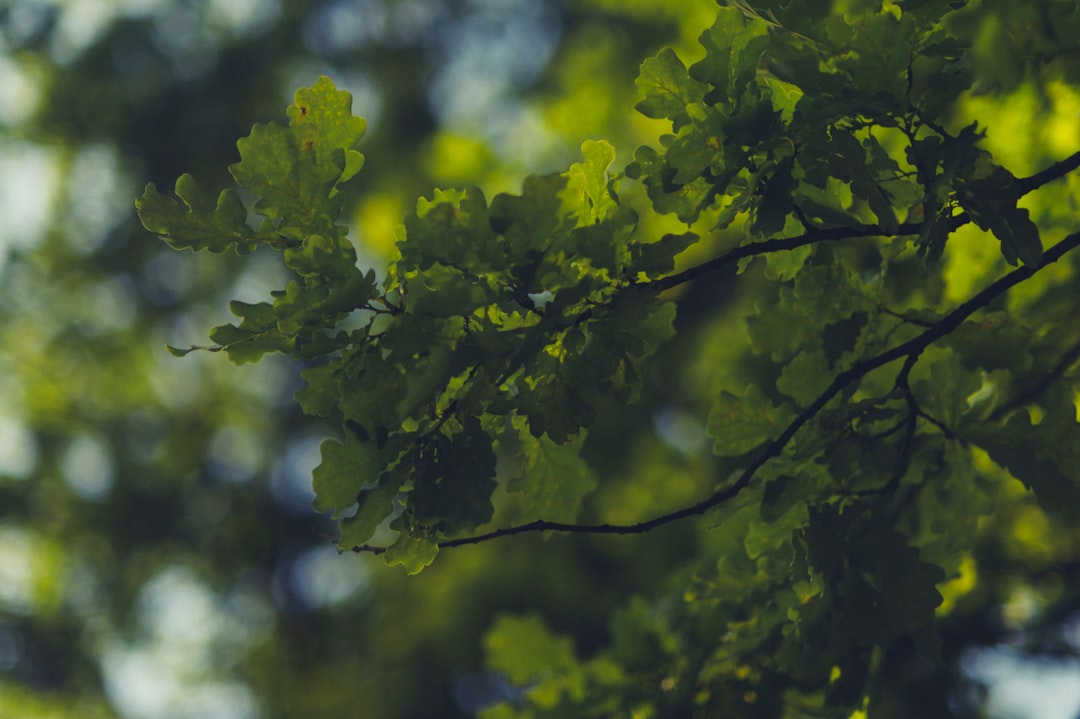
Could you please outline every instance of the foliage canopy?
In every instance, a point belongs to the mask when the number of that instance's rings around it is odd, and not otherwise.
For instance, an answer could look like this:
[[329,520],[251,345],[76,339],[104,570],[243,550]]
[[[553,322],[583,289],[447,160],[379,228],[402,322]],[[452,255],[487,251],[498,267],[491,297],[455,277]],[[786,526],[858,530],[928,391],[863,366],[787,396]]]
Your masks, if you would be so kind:
[[[239,322],[214,327],[209,348],[243,364],[280,351],[305,364],[299,406],[338,425],[341,438],[325,440],[314,477],[315,509],[340,519],[340,548],[375,553],[415,574],[442,550],[523,533],[639,534],[702,514],[709,526],[694,574],[655,606],[637,597],[611,620],[611,646],[585,659],[534,616],[502,617],[486,636],[488,663],[525,691],[522,699],[489,709],[490,719],[551,716],[843,716],[896,701],[880,684],[897,651],[937,657],[939,624],[978,582],[972,556],[983,527],[1033,497],[1056,531],[1073,533],[1080,514],[1080,448],[1075,365],[1080,355],[1074,187],[1080,152],[1019,177],[986,149],[985,129],[959,112],[957,98],[1071,81],[1077,69],[1065,58],[1080,30],[1080,10],[1066,2],[966,4],[929,0],[899,3],[731,2],[701,36],[702,58],[689,65],[668,48],[641,64],[637,111],[672,128],[625,163],[612,143],[589,139],[566,172],[527,177],[519,194],[486,195],[477,187],[438,190],[419,200],[397,235],[398,255],[382,275],[362,267],[342,216],[342,185],[361,170],[364,121],[351,113],[351,98],[325,77],[297,92],[287,125],[255,125],[229,169],[240,188],[209,197],[189,174],[176,181],[178,203],[149,185],[137,204],[142,223],[177,249],[248,253],[261,246],[277,251],[292,279],[265,301],[230,305]],[[590,496],[615,481],[590,466],[588,443],[642,396],[657,353],[678,335],[700,287],[722,287],[736,298],[706,310],[705,326],[735,312],[744,329],[744,346],[702,349],[696,394],[714,455],[705,471],[666,476],[681,503],[630,521],[581,521]],[[1037,22],[1018,23],[1022,12],[1042,13]],[[971,291],[956,291],[958,272]]]

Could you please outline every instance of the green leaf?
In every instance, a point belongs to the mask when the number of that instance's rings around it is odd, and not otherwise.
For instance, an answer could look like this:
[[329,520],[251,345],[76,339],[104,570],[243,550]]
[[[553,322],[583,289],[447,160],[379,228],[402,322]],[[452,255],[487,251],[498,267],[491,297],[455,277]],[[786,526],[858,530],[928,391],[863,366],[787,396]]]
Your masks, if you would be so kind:
[[377,296],[374,271],[370,269],[366,276],[346,260],[348,265],[344,272],[344,278],[335,270],[338,279],[321,275],[287,283],[284,292],[278,292],[274,305],[278,330],[284,335],[295,336],[307,328],[320,325],[332,327],[350,311],[364,307],[370,300]]
[[538,266],[550,246],[566,233],[574,223],[564,212],[563,194],[567,184],[566,173],[540,176],[530,176],[524,181],[522,195],[499,194],[492,200],[489,217],[492,228],[506,240],[499,245],[505,251],[512,275],[525,292],[535,292],[539,289],[534,282]]
[[406,387],[395,406],[397,414],[403,418],[422,415],[435,398],[440,395],[454,376],[465,369],[469,358],[464,352],[454,352],[452,348],[441,344],[436,344],[430,351],[412,359],[412,370],[405,377]]
[[312,88],[297,90],[294,105],[289,110],[292,125],[286,127],[276,124],[256,124],[249,135],[236,143],[242,160],[228,167],[235,180],[259,197],[254,209],[275,221],[277,231],[290,238],[302,238],[312,234],[336,236],[334,225],[340,213],[341,203],[337,185],[355,175],[364,159],[354,148],[365,130],[365,120],[351,116],[351,96],[346,92],[336,90],[330,80],[323,76]]
[[241,318],[240,329],[255,331],[264,330],[277,322],[277,316],[271,303],[262,302],[253,304],[239,301],[232,301],[229,305],[230,312],[234,315]]
[[807,347],[801,351],[785,366],[776,385],[778,390],[795,400],[798,405],[804,407],[810,405],[833,380],[829,362],[822,349]]
[[812,245],[806,245],[790,250],[782,250],[768,253],[765,257],[766,263],[765,274],[768,279],[783,281],[789,281],[795,277],[803,267],[812,254],[814,249]]
[[338,281],[343,281],[350,275],[358,272],[354,265],[356,261],[356,253],[349,242],[340,238],[327,237],[317,234],[308,234],[302,241],[299,247],[289,247],[283,253],[285,265],[302,276],[310,276]]
[[546,437],[534,438],[528,431],[520,431],[522,475],[510,483],[509,488],[513,491],[520,493],[520,507],[514,524],[523,524],[539,519],[560,522],[571,522],[577,519],[580,510],[583,497],[593,491],[598,484],[591,469],[579,455],[584,442],[585,433],[581,432],[577,440],[560,444]]
[[234,325],[227,324],[212,328],[209,338],[220,345],[226,352],[233,363],[240,364],[259,361],[266,353],[280,352],[287,353],[292,349],[293,340],[282,335],[275,326],[255,331],[243,329]]
[[477,418],[468,415],[463,421],[462,430],[448,437],[444,429],[424,437],[415,460],[414,486],[409,501],[414,522],[448,535],[470,530],[490,520],[494,511],[490,497],[496,486],[494,479],[496,463],[492,437],[484,430]]
[[1002,244],[1002,252],[1007,262],[1014,265],[1020,260],[1025,264],[1037,267],[1041,264],[1043,250],[1038,228],[1031,220],[1027,209],[1017,207],[1016,202],[1020,194],[1017,190],[1016,178],[1006,169],[994,163],[987,152],[972,151],[964,160],[969,172],[957,180],[958,198],[971,218],[981,229],[992,232]]
[[362,426],[373,436],[376,432],[397,429],[403,418],[397,410],[398,403],[407,390],[407,376],[402,367],[381,357],[377,348],[364,353],[363,359],[349,364],[350,372],[339,375],[339,407],[346,420],[351,420]]
[[699,238],[696,233],[688,232],[679,234],[665,234],[659,241],[652,243],[635,243],[630,246],[631,257],[630,268],[635,272],[642,272],[650,279],[656,279],[673,271],[675,266],[674,258],[690,246],[697,242]]
[[938,361],[929,361],[931,356],[919,363],[913,373],[913,380],[911,384],[920,407],[950,427],[958,427],[972,419],[970,414],[971,406],[969,399],[979,391],[983,384],[983,380],[978,371],[967,370],[956,355],[952,354]]
[[1033,359],[1030,349],[1034,341],[1030,329],[1014,321],[1004,312],[985,313],[979,320],[965,322],[948,336],[947,341],[957,352],[965,366],[971,368],[976,367],[990,371],[1004,369],[1017,373],[1024,372],[1032,366]]
[[565,192],[570,207],[579,218],[578,224],[585,225],[597,223],[605,219],[614,212],[618,203],[608,180],[608,170],[615,158],[615,149],[609,142],[589,140],[582,144],[581,149],[585,162],[572,164],[567,173],[567,182]]
[[725,118],[711,108],[704,111],[704,116],[692,125],[682,128],[667,146],[664,158],[666,165],[665,170],[673,170],[674,174],[668,176],[667,171],[659,177],[664,186],[678,186],[690,183],[699,178],[706,179],[713,184],[722,186],[722,179],[726,175],[729,168],[724,146],[725,137],[721,127]]
[[[808,493],[801,490],[800,479],[789,475],[782,475],[764,484],[760,512],[761,519],[767,523],[772,523],[782,517],[791,509],[806,499]],[[801,485],[804,486],[809,483],[804,478]]]
[[821,573],[836,593],[837,610],[844,618],[842,630],[859,644],[868,645],[929,626],[934,621],[934,611],[943,599],[935,586],[947,578],[941,567],[922,560],[918,549],[908,545],[906,536],[855,506],[840,511],[834,504],[811,508],[809,525],[801,534],[806,543],[808,558],[814,569]]
[[230,166],[230,171],[236,181],[260,197],[254,208],[263,215],[282,222],[281,227],[296,235],[303,234],[299,228],[315,226],[328,231],[333,221],[326,218],[337,216],[337,207],[331,207],[327,201],[333,183],[324,178],[320,178],[316,172],[313,151],[302,151],[294,131],[277,124],[256,124],[249,135],[237,141],[241,161]]
[[1002,243],[1002,252],[1007,262],[1015,266],[1018,260],[1026,265],[1037,267],[1042,264],[1043,247],[1038,228],[1030,218],[1027,208],[1003,207],[999,214],[991,214],[983,218],[989,228]]
[[813,568],[824,576],[826,582],[834,583],[840,580],[846,569],[848,553],[846,537],[854,528],[853,512],[842,513],[836,505],[827,504],[822,506],[809,508],[809,520],[805,529],[800,533],[806,547],[807,558]]
[[332,176],[337,172],[336,182],[344,182],[356,175],[363,165],[364,156],[354,149],[359,143],[366,130],[366,119],[352,115],[352,93],[337,90],[333,82],[327,76],[320,76],[313,87],[298,89],[294,96],[295,104],[288,107],[287,112],[291,125],[297,128],[301,147],[314,149],[316,159],[316,168],[320,175]]
[[756,354],[766,356],[775,362],[786,362],[797,353],[803,341],[818,334],[812,325],[795,312],[795,302],[789,288],[782,288],[776,299],[764,296],[755,308],[755,313],[744,318],[746,330],[752,351]]
[[402,255],[398,265],[400,274],[416,269],[426,271],[436,264],[457,268],[463,272],[479,274],[502,269],[507,248],[494,231],[486,200],[482,192],[475,187],[462,190],[435,190],[430,201],[422,197],[418,199],[416,213],[405,218],[405,239],[396,243]]
[[788,216],[795,210],[792,193],[797,184],[792,175],[794,160],[793,156],[781,161],[766,181],[764,190],[756,206],[751,229],[755,234],[768,237],[781,233],[786,225]]
[[529,684],[535,677],[572,670],[578,665],[571,638],[554,635],[537,615],[527,615],[519,617],[502,614],[484,637],[484,645],[488,666],[506,675],[511,682],[521,685]]
[[331,512],[336,518],[346,509],[356,503],[360,491],[375,484],[386,467],[388,456],[373,443],[360,441],[349,435],[344,443],[334,440],[327,439],[321,444],[322,461],[313,473],[313,483],[316,496],[313,505],[317,512]]
[[235,191],[226,189],[219,194],[216,204],[211,204],[200,191],[192,175],[184,174],[176,181],[175,192],[183,203],[183,209],[173,200],[159,194],[152,183],[147,185],[142,196],[136,200],[137,211],[144,228],[156,233],[174,249],[205,250],[218,253],[233,249],[240,253],[252,251],[256,242],[256,233],[246,224],[247,212]]
[[531,434],[537,438],[546,433],[554,443],[563,444],[577,437],[581,428],[591,425],[596,419],[595,411],[574,386],[557,373],[549,376],[543,376],[532,381],[525,379],[519,386],[519,410],[527,417]]
[[837,63],[859,93],[860,99],[865,98],[876,106],[892,109],[907,101],[907,73],[912,53],[911,40],[914,21],[906,11],[897,17],[885,7],[880,10],[875,6],[855,21],[830,24],[830,29],[839,30],[837,40],[854,50],[840,56]]
[[607,334],[618,346],[624,347],[631,356],[642,358],[648,356],[675,335],[674,321],[676,314],[676,306],[674,302],[661,301],[653,288],[639,286],[623,290],[609,305],[608,311],[605,315]]
[[[636,227],[637,214],[626,205],[618,205],[604,221],[593,224],[576,227],[564,239],[556,238],[551,247],[562,251],[555,255],[549,253],[545,261],[557,260],[564,268],[560,275],[572,284],[580,275],[581,270],[567,272],[567,265],[572,270],[575,264],[571,258],[580,255],[590,260],[591,267],[581,269],[591,275],[596,275],[589,270],[607,269],[610,277],[623,275],[630,258],[628,243]],[[548,265],[546,261],[538,272],[547,279]],[[545,285],[553,289],[558,285],[548,280]]]
[[769,97],[772,103],[773,109],[780,113],[784,123],[788,124],[792,121],[797,105],[804,95],[802,89],[795,85],[785,82],[774,77],[766,77],[765,81],[770,90]]
[[627,177],[641,177],[655,210],[660,213],[674,213],[680,221],[690,224],[697,220],[700,214],[714,196],[714,184],[701,177],[680,185],[673,182],[674,171],[667,166],[662,155],[652,148],[643,145],[636,150],[634,164],[627,168]]
[[404,478],[400,473],[390,472],[382,477],[376,486],[362,489],[356,497],[358,508],[355,514],[340,520],[341,534],[338,546],[346,550],[363,545],[372,537],[381,523],[393,514],[395,501]]
[[340,390],[336,376],[341,369],[343,361],[337,360],[323,364],[305,368],[300,373],[302,379],[306,381],[306,386],[296,392],[295,397],[305,414],[323,417],[330,417],[337,408],[340,397]]
[[175,357],[183,357],[197,350],[202,350],[214,352],[223,349],[219,346],[212,347],[196,346],[185,348],[178,348],[170,345],[166,345],[166,350]]
[[713,25],[701,35],[699,41],[706,50],[706,57],[690,68],[690,74],[694,79],[714,85],[720,92],[720,98],[730,106],[734,107],[742,97],[744,88],[754,80],[760,59],[769,42],[768,27],[760,17],[749,17],[738,7],[720,7]]
[[439,550],[437,543],[425,537],[414,536],[402,531],[395,542],[389,546],[383,556],[389,566],[401,565],[409,575],[417,574],[432,563]]
[[437,317],[465,316],[490,303],[493,298],[493,293],[483,278],[468,274],[458,269],[440,264],[435,264],[420,272],[404,277],[402,281],[405,297],[405,308],[408,313],[420,316]]
[[951,216],[939,208],[933,213],[926,216],[920,226],[920,231],[916,243],[919,249],[919,253],[924,256],[927,265],[933,265],[942,255],[950,232]]
[[578,362],[568,361],[574,381],[583,387],[598,383],[602,391],[625,403],[636,401],[641,389],[640,379],[644,360],[674,335],[675,303],[658,301],[656,290],[644,285],[638,285],[621,291],[598,318],[602,320],[589,325],[592,338]]
[[787,405],[775,406],[756,385],[750,385],[742,398],[724,390],[710,409],[707,421],[707,432],[714,440],[714,453],[720,456],[741,456],[774,438],[794,419],[794,414]]
[[664,48],[654,57],[643,62],[635,83],[643,100],[636,105],[636,109],[645,116],[656,119],[671,119],[676,130],[690,120],[686,110],[687,105],[702,103],[706,87],[691,78],[685,66],[671,48]]
[[1075,418],[1075,408],[1071,408],[1071,416],[1060,417],[1050,426],[1063,427],[1056,432],[1057,437],[1048,437],[1042,425],[1034,425],[1026,411],[1015,412],[1004,426],[997,428],[977,428],[967,435],[987,452],[995,462],[1006,469],[1027,488],[1033,491],[1038,502],[1048,513],[1060,515],[1073,522],[1080,514],[1080,470],[1075,463],[1055,461],[1055,456],[1059,451],[1052,445],[1059,444],[1075,447],[1080,440],[1080,427]]
[[845,286],[849,281],[849,275],[842,266],[835,263],[807,265],[796,275],[791,293],[792,309],[797,313],[804,316],[819,326],[832,323],[851,316],[859,306]]
[[942,603],[942,597],[935,586],[947,578],[941,567],[921,560],[919,550],[909,545],[904,534],[878,523],[855,543],[852,563],[857,568],[872,571],[877,579],[877,596],[869,599],[896,633],[908,633],[932,624],[936,607]]

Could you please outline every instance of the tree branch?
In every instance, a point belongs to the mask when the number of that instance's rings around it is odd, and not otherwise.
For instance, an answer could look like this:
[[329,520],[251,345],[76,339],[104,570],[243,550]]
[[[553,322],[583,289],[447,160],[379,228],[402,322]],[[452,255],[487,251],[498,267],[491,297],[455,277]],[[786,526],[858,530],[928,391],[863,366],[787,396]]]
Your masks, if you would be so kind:
[[[676,521],[701,514],[733,498],[748,486],[760,468],[781,454],[801,428],[810,422],[838,394],[874,370],[904,358],[905,363],[898,378],[905,382],[907,374],[925,349],[952,332],[974,313],[985,307],[1013,287],[1033,276],[1036,272],[1059,259],[1080,245],[1080,231],[1065,238],[1045,251],[1042,264],[1037,267],[1023,266],[1000,278],[940,319],[916,337],[870,358],[858,361],[835,377],[832,383],[809,405],[800,412],[775,439],[768,443],[752,462],[743,470],[735,481],[698,503],[642,522],[624,525],[602,524],[591,525],[573,524],[537,520],[520,526],[504,528],[475,536],[448,540],[438,543],[440,550],[527,533],[553,531],[569,533],[622,535],[641,534]],[[355,552],[380,554],[386,551],[385,547],[363,545],[351,548]]]
[[1023,196],[1034,190],[1039,188],[1048,183],[1061,178],[1080,167],[1080,151],[1027,178],[1021,178],[1017,180],[1018,192],[1019,196]]
[[1036,399],[1042,394],[1058,379],[1062,376],[1075,364],[1080,360],[1080,342],[1077,342],[1067,350],[1051,370],[1038,381],[1007,403],[999,407],[988,417],[988,421],[998,421],[1014,410]]
[[[921,223],[903,223],[892,233],[886,232],[878,225],[862,225],[821,229],[812,227],[802,235],[789,238],[777,238],[739,246],[717,257],[678,273],[650,282],[662,290],[667,290],[738,261],[744,258],[778,251],[795,249],[802,246],[819,242],[873,236],[895,237],[918,234],[922,227]],[[1051,182],[1061,178],[1080,167],[1080,151],[1029,177],[1016,179],[1016,197],[1021,197]],[[971,217],[965,212],[951,217],[949,233],[969,222]]]
[[[656,280],[648,284],[656,285],[660,290],[667,290],[745,258],[778,251],[795,249],[802,246],[819,242],[868,236],[887,235],[878,225],[862,225],[853,227],[842,227],[823,229],[812,229],[801,235],[789,238],[778,238],[748,244],[737,247],[717,257],[678,273]],[[920,225],[916,223],[906,223],[897,228],[896,236],[918,234]]]

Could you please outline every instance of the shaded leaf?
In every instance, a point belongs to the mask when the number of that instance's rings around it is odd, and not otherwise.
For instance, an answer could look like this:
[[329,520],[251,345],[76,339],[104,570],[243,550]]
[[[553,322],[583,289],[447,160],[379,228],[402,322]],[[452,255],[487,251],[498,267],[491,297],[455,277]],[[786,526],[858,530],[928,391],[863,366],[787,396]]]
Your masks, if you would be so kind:
[[494,669],[503,673],[513,682],[526,685],[536,676],[568,670],[576,666],[577,661],[571,638],[554,635],[537,615],[514,616],[502,615],[484,637],[484,646],[488,664]]
[[330,512],[336,517],[355,503],[361,490],[375,484],[386,466],[388,458],[374,443],[362,442],[349,435],[344,442],[328,439],[321,444],[322,461],[313,473],[313,485],[316,496],[313,505],[317,512]]
[[510,483],[510,489],[521,494],[520,508],[515,520],[515,524],[524,524],[537,519],[560,522],[571,522],[578,518],[583,497],[593,491],[598,484],[591,469],[579,455],[584,441],[584,431],[575,441],[559,444],[547,437],[534,438],[531,433],[522,431],[520,435],[522,467],[522,475]]
[[649,279],[655,279],[673,271],[675,266],[674,258],[690,246],[697,242],[699,238],[696,233],[688,232],[679,234],[666,234],[659,241],[652,243],[635,243],[630,246],[631,258],[630,266],[633,271],[644,273]]
[[386,563],[391,566],[399,565],[403,567],[408,574],[417,574],[433,562],[439,550],[438,545],[433,541],[425,537],[414,535],[401,530],[398,538],[393,544],[389,546],[383,556]]
[[720,456],[740,456],[756,448],[778,435],[794,418],[794,414],[787,405],[775,406],[756,385],[750,385],[742,398],[724,390],[712,407],[707,418],[707,432],[714,440],[714,453]]
[[362,489],[356,497],[358,508],[355,514],[340,521],[341,533],[338,545],[343,549],[349,549],[365,544],[374,534],[379,525],[393,513],[395,500],[404,478],[400,473],[391,472],[381,478],[378,484],[372,487]]

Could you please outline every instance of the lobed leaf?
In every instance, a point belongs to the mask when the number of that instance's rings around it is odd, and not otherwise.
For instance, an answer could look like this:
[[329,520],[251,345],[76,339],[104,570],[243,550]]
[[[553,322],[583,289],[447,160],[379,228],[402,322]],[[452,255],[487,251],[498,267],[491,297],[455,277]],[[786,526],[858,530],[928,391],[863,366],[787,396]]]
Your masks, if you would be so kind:
[[697,233],[687,232],[679,234],[666,234],[655,243],[635,243],[630,246],[630,269],[636,273],[643,273],[650,279],[656,279],[673,271],[675,267],[675,257],[699,240]]
[[399,529],[400,533],[396,541],[387,548],[383,556],[389,566],[401,565],[408,574],[417,574],[433,562],[439,550],[438,544],[426,537],[412,534],[402,529],[400,525],[390,525],[394,528]]
[[691,78],[684,64],[671,48],[664,48],[655,57],[645,60],[642,64],[635,83],[642,98],[635,108],[645,116],[656,119],[671,119],[676,130],[690,120],[686,110],[688,105],[701,103],[705,92],[705,86]]
[[355,149],[366,131],[366,119],[352,115],[352,97],[349,92],[337,90],[333,82],[327,76],[320,76],[312,87],[298,89],[294,96],[295,104],[288,107],[287,112],[291,125],[297,128],[301,147],[314,149],[316,159],[315,164],[319,175],[331,175],[338,171],[337,183],[345,182],[357,174],[363,165],[364,156]]
[[483,639],[488,664],[494,669],[503,673],[513,682],[524,685],[531,682],[535,677],[573,669],[578,663],[570,638],[554,635],[537,615],[527,615],[519,617],[504,615],[499,617]]
[[233,250],[242,253],[251,251],[257,241],[256,233],[246,224],[247,212],[235,191],[223,190],[219,195],[215,204],[211,204],[202,193],[191,175],[185,173],[176,181],[175,192],[183,204],[183,208],[173,200],[158,193],[153,183],[147,185],[142,196],[136,200],[136,207],[141,222],[146,229],[157,234],[174,249],[206,250],[217,253]]
[[741,456],[774,438],[794,419],[794,414],[787,405],[776,406],[768,399],[757,385],[750,385],[743,398],[723,390],[710,410],[707,420],[707,432],[714,440],[714,453],[720,456]]
[[559,522],[572,522],[578,517],[583,497],[593,491],[597,485],[597,481],[591,469],[579,455],[584,441],[584,431],[576,440],[560,444],[547,437],[534,438],[530,432],[521,431],[519,455],[522,461],[522,475],[509,484],[511,490],[520,493],[520,504],[515,524],[523,524],[540,519]]
[[363,545],[372,537],[379,526],[393,513],[397,496],[403,480],[402,476],[396,472],[384,475],[377,485],[362,489],[356,497],[357,506],[356,514],[340,519],[341,535],[338,542],[341,549],[349,549]]
[[995,462],[1006,469],[1027,488],[1033,492],[1040,506],[1049,513],[1074,521],[1080,513],[1080,468],[1072,461],[1059,461],[1060,450],[1053,445],[1064,443],[1064,447],[1076,447],[1080,440],[1080,425],[1075,418],[1075,408],[1066,402],[1066,416],[1059,416],[1053,426],[1058,427],[1058,437],[1048,437],[1041,425],[1034,425],[1027,412],[1015,412],[1003,426],[995,428],[979,428],[969,431],[968,436],[987,452]]
[[578,215],[578,225],[591,225],[603,221],[619,206],[608,176],[608,171],[615,158],[615,149],[609,142],[589,140],[582,144],[581,149],[585,162],[572,164],[566,174],[567,180],[565,195],[568,199],[572,213]]
[[360,441],[350,435],[344,443],[334,440],[325,440],[321,446],[322,461],[314,471],[313,478],[315,497],[313,505],[316,511],[332,513],[336,518],[355,503],[361,490],[376,484],[388,461],[388,455],[373,443]]
[[749,17],[738,7],[720,7],[713,25],[701,35],[700,42],[706,51],[706,57],[690,68],[690,75],[696,80],[709,83],[719,90],[719,100],[733,108],[741,100],[745,87],[754,80],[761,57],[769,43],[768,27],[760,17]]

